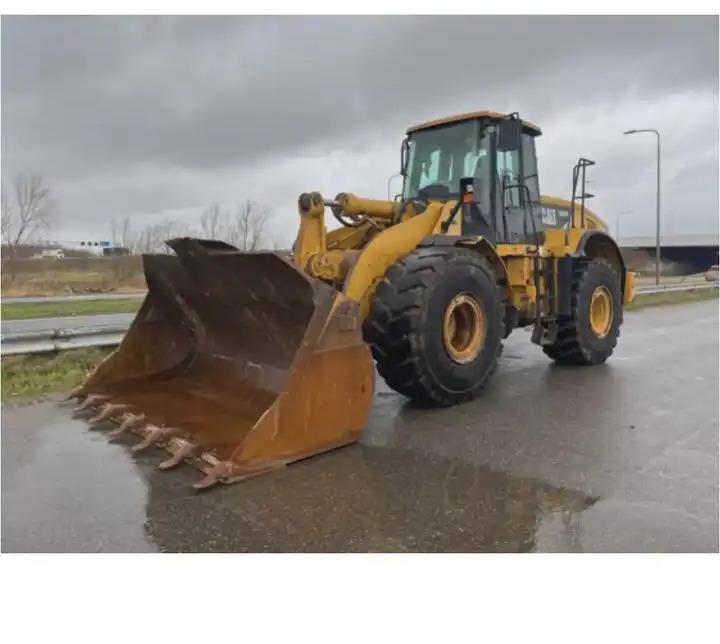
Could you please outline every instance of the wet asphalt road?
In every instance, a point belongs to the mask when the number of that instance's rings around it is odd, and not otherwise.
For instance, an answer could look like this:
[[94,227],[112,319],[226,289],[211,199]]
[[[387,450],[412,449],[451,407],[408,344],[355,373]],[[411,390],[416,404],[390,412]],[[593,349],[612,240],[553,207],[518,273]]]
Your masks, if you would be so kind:
[[591,368],[555,368],[521,329],[508,339],[499,371],[481,399],[450,410],[418,410],[381,384],[362,443],[301,462],[275,473],[199,494],[189,487],[200,475],[189,467],[162,474],[155,468],[162,454],[150,450],[133,458],[125,443],[110,443],[102,430],[92,431],[55,402],[2,411],[2,547],[3,551],[718,551],[718,305],[712,301],[654,309],[627,313],[618,349],[607,365]]

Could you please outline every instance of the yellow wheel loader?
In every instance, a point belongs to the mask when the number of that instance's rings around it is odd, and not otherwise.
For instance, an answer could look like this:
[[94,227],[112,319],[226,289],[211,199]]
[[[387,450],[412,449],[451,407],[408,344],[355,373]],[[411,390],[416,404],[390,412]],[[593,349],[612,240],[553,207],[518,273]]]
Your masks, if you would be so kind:
[[[532,341],[559,364],[593,365],[606,361],[616,345],[625,302],[633,300],[634,281],[614,240],[597,225],[587,225],[585,172],[593,162],[582,158],[573,169],[571,201],[540,199],[535,140],[541,129],[516,115],[482,111],[445,118],[410,128],[401,147],[402,194],[392,201],[366,199],[344,192],[329,201],[316,192],[299,195],[300,229],[291,255],[266,252],[246,253],[220,241],[185,238],[168,241],[176,256],[146,255],[143,259],[149,293],[123,341],[70,396],[82,401],[77,413],[94,413],[93,424],[109,418],[118,424],[112,435],[129,431],[142,437],[135,450],[158,444],[172,454],[159,466],[164,469],[187,461],[206,473],[196,487],[241,480],[359,439],[373,400],[375,369],[399,393],[424,405],[447,406],[475,398],[496,369],[503,341],[515,327],[532,326]],[[568,218],[564,223],[542,209],[567,204]],[[341,226],[329,231],[325,219],[328,210]]]

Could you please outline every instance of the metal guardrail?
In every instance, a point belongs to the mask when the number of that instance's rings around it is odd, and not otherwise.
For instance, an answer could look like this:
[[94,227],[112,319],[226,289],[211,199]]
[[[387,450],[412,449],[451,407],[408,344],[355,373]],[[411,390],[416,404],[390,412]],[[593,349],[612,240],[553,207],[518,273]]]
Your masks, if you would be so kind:
[[26,332],[3,334],[1,340],[1,355],[12,355],[38,353],[88,347],[111,346],[119,344],[127,331],[128,325],[115,325],[117,326],[94,327]]
[[[57,351],[76,348],[99,346],[113,346],[120,343],[129,325],[113,325],[115,326],[92,327],[4,334],[1,339],[2,355],[14,355]],[[641,287],[636,290],[636,297],[665,292],[688,291],[714,288],[718,288],[718,282],[708,282],[691,284],[671,284],[660,286]]]
[[701,282],[689,284],[678,283],[655,286],[657,285],[636,288],[636,296],[648,295],[667,292],[688,291],[699,290],[711,288],[718,288],[719,283],[715,281],[713,282]]
[[33,296],[11,297],[2,297],[2,304],[25,304],[48,303],[58,303],[84,301],[109,300],[118,300],[144,298],[148,291],[136,291],[125,293],[103,293],[54,296]]

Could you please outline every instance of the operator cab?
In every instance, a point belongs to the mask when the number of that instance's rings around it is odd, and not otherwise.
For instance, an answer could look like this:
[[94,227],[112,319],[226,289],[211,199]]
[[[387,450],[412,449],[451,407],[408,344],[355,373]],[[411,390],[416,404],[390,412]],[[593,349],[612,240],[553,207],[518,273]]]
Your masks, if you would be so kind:
[[542,228],[540,213],[540,196],[535,149],[535,139],[541,132],[537,126],[520,120],[516,114],[507,115],[491,112],[476,112],[429,122],[410,128],[402,151],[403,199],[427,201],[436,200],[443,201],[460,199],[461,180],[472,180],[474,202],[470,208],[463,209],[463,234],[481,235],[496,243],[535,243],[537,231]]

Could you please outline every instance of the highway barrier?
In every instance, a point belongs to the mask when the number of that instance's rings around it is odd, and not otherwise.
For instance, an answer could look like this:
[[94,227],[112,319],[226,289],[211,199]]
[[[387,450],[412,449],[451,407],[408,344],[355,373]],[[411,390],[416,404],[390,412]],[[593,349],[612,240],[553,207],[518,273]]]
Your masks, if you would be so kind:
[[[3,334],[1,340],[1,355],[14,355],[47,352],[86,347],[113,346],[119,344],[128,328],[129,324],[122,325],[95,327],[82,327],[78,328]],[[636,296],[641,297],[653,294],[667,292],[702,290],[712,288],[718,288],[718,282],[708,282],[689,284],[673,284],[639,287],[636,291]]]
[[120,343],[127,330],[128,325],[117,325],[119,326],[90,327],[26,332],[3,334],[1,340],[1,355],[13,355],[48,352],[87,347],[114,346]]
[[85,301],[108,300],[122,300],[129,299],[144,298],[148,291],[136,291],[125,293],[105,293],[74,295],[50,296],[2,297],[2,304],[18,304],[59,303]]

